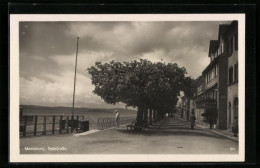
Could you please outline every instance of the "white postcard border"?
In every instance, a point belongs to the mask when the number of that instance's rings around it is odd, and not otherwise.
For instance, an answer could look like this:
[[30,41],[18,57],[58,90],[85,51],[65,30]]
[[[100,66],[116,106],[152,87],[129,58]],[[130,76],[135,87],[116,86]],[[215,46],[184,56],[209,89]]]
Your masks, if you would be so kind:
[[[244,161],[245,157],[245,14],[11,14],[10,17],[10,90],[10,111],[9,118],[10,122],[9,129],[9,136],[10,142],[9,146],[10,154],[9,158],[11,162],[231,162]],[[232,20],[238,20],[239,46],[238,60],[239,62],[239,154],[217,154],[219,155],[211,154],[196,155],[188,154],[183,155],[179,154],[164,154],[156,155],[152,154],[140,155],[131,155],[125,154],[115,155],[109,154],[105,155],[73,154],[61,154],[59,155],[55,154],[51,155],[47,154],[20,154],[19,135],[19,22],[22,21],[229,21]]]

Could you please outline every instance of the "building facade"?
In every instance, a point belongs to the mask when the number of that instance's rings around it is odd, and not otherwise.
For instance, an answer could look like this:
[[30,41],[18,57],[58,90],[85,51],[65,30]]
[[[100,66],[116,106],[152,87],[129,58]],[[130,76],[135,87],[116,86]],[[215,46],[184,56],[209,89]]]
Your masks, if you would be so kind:
[[204,119],[203,115],[204,111],[205,113],[204,106],[200,106],[201,101],[204,100],[204,93],[203,95],[205,88],[205,81],[204,76],[201,76],[197,78],[195,82],[196,91],[195,95],[194,100],[195,107],[194,108],[196,120],[196,122],[200,122],[198,123],[204,122],[205,117]]
[[227,103],[227,129],[231,129],[234,118],[239,116],[238,113],[238,22],[234,21],[235,22],[232,22],[228,30],[225,35],[227,43],[228,43],[228,85],[227,89],[228,94]]
[[188,110],[189,109],[188,102],[188,98],[187,100],[186,96],[182,96],[181,99],[181,118],[188,120],[189,115]]
[[209,50],[208,57],[210,58],[210,62],[208,66],[203,70],[202,74],[203,82],[197,86],[197,93],[195,98],[196,106],[196,110],[198,114],[202,112],[210,116],[210,123],[216,125],[220,129],[230,129],[235,116],[238,116],[238,36],[237,21],[233,21],[231,24],[227,24],[219,25],[218,40],[211,40],[209,46]]

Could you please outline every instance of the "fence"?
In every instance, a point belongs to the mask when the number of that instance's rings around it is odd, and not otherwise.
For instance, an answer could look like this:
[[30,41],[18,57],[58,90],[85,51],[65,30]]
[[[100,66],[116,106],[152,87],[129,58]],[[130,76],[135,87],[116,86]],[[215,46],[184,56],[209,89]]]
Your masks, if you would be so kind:
[[[97,128],[101,130],[108,128],[114,127],[116,126],[116,122],[114,118],[98,118]],[[134,119],[135,120],[134,118],[126,117],[120,117],[120,124],[122,124],[122,125],[131,123]]]
[[[72,132],[75,128],[78,133],[79,124],[79,120],[80,116],[73,116],[75,117],[69,116],[54,116],[56,115],[50,116],[40,116],[36,115],[34,116],[23,116],[20,120],[20,136],[24,137],[28,135],[32,135],[34,136],[41,135],[54,134],[58,133],[60,134],[65,132],[67,133]],[[84,116],[81,116],[81,119],[84,120]]]

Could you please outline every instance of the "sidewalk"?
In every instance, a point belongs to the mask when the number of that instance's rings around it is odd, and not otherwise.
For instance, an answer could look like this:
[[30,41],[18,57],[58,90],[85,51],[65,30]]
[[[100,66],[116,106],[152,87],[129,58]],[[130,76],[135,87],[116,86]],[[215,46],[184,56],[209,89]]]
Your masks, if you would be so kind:
[[[232,132],[230,131],[232,130],[223,130],[216,128],[214,128],[210,129],[208,124],[203,123],[199,123],[197,121],[195,126],[201,128],[206,129],[210,131],[219,135],[224,136],[228,138],[238,142],[238,137],[234,137]],[[183,121],[188,121],[182,118],[178,118]]]

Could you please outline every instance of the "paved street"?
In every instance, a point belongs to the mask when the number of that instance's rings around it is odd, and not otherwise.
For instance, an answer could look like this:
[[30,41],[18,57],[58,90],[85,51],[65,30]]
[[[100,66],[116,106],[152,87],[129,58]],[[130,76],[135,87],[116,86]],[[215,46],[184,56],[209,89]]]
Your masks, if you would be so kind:
[[[193,130],[190,129],[190,123],[176,118],[167,118],[163,123],[159,123],[144,132],[140,133],[131,132],[127,131],[125,126],[121,126],[120,128],[105,130],[86,135],[78,136],[74,136],[70,134],[64,135],[46,136],[22,138],[20,140],[21,145],[20,148],[22,154],[30,154],[34,153],[45,154],[87,154],[234,154],[238,153],[238,142],[229,139],[223,136],[214,133],[206,129],[199,128],[197,127]],[[29,147],[31,147],[36,147],[33,149]]]

